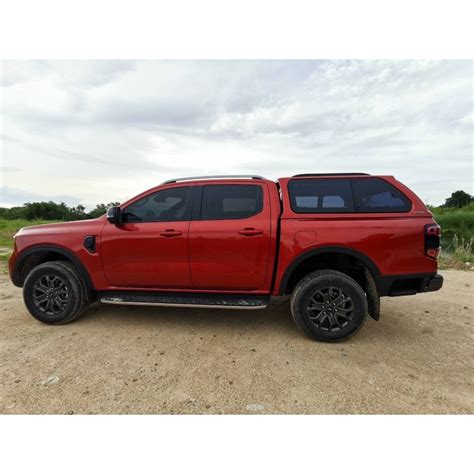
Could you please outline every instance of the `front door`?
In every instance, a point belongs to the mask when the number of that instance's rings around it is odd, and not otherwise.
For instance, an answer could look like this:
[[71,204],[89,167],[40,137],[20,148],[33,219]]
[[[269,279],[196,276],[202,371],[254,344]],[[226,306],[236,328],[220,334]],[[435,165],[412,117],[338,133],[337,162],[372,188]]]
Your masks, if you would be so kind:
[[158,191],[139,199],[122,210],[122,223],[118,225],[108,224],[103,229],[100,248],[105,276],[109,284],[116,287],[161,288],[185,289],[191,287],[188,242],[190,219],[190,186],[175,186]]
[[270,248],[270,227],[271,223],[268,191],[265,185],[258,184],[202,185],[201,212],[190,224],[190,248],[191,276],[193,288],[199,289],[245,291],[259,290],[265,284],[268,268]]

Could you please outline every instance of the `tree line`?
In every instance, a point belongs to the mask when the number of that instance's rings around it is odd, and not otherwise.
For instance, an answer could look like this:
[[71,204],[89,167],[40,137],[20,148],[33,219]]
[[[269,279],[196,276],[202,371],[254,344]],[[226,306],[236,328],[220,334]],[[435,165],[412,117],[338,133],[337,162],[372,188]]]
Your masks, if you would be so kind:
[[[86,212],[86,208],[80,204],[72,207],[68,206],[63,202],[58,204],[52,201],[48,202],[28,202],[20,206],[10,208],[0,207],[0,219],[4,219],[11,220],[15,219],[34,220],[45,220],[68,221],[95,218],[105,214],[109,207],[119,205],[118,201],[105,204],[97,204],[93,210]],[[446,199],[444,204],[439,207],[446,208],[460,208],[468,205],[474,202],[474,197],[464,191],[460,190],[453,193],[450,197]]]
[[15,219],[32,220],[45,220],[68,221],[95,218],[100,216],[106,213],[108,207],[119,205],[118,201],[105,204],[97,204],[95,208],[89,212],[86,212],[86,208],[80,204],[76,206],[69,206],[62,202],[58,204],[52,201],[48,202],[29,202],[22,205],[10,208],[0,207],[0,219],[4,219],[11,220]]

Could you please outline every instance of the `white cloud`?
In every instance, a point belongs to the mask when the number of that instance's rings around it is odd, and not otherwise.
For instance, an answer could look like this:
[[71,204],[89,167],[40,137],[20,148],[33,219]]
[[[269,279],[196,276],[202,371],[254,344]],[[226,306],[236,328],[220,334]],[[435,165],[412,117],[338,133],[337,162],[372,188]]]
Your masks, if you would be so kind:
[[454,189],[472,190],[473,82],[472,61],[53,61],[4,61],[2,65],[2,184],[18,191],[15,195],[73,196],[88,205],[127,198],[172,176],[237,172],[262,174],[272,178],[303,172],[334,171],[360,171],[395,175],[431,203],[441,203]]

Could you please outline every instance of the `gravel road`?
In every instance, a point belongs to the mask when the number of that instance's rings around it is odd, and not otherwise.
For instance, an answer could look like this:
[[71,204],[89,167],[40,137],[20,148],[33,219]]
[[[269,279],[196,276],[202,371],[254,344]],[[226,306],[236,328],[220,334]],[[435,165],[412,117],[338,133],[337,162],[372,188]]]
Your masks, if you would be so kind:
[[337,344],[316,343],[300,333],[292,322],[287,300],[260,311],[237,311],[119,306],[99,306],[69,325],[54,327],[41,324],[30,316],[23,305],[20,289],[13,287],[6,275],[0,275],[0,413],[46,413],[80,414],[95,413],[315,413],[474,413],[473,377],[474,373],[473,314],[474,271],[444,271],[445,287],[439,292],[407,297],[382,299],[382,315],[379,323],[369,319],[361,332],[351,340]]

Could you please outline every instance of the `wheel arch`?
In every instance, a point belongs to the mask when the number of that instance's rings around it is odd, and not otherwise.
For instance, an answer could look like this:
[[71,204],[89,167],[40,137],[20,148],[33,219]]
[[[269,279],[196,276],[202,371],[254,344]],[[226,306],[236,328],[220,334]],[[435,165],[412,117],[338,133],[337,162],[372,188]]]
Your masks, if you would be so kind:
[[[350,248],[337,246],[325,246],[305,252],[294,259],[287,267],[280,283],[278,294],[283,295],[291,293],[298,280],[306,274],[319,268],[343,270],[343,266],[349,262],[353,265],[361,265],[361,270],[369,272],[375,282],[379,279],[381,273],[378,267],[372,259],[359,251]],[[323,267],[326,262],[330,263],[329,267]],[[320,259],[323,265],[319,264]]]
[[74,265],[83,279],[89,291],[94,291],[93,284],[87,269],[80,259],[71,251],[62,247],[54,245],[35,245],[21,252],[16,259],[12,274],[12,281],[17,287],[22,287],[29,272],[38,265],[50,261],[61,260],[68,261]]

